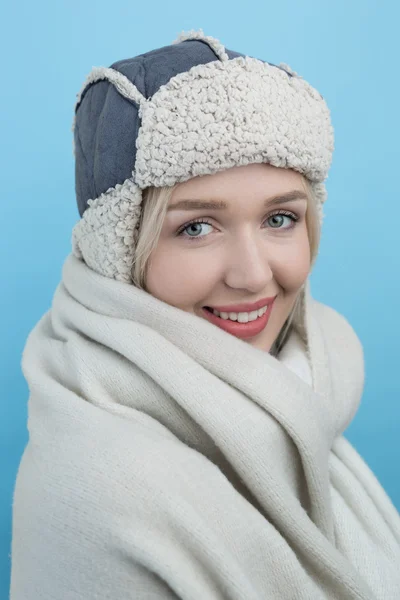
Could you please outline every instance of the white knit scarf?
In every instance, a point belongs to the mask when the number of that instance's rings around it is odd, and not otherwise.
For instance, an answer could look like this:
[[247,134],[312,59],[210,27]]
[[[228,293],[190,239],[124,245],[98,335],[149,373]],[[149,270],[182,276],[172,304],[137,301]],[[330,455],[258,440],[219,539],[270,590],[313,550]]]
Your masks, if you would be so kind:
[[398,512],[363,460],[342,434],[356,413],[365,381],[362,347],[350,324],[334,310],[312,299],[307,283],[303,304],[303,335],[292,334],[278,359],[227,333],[203,319],[169,305],[129,284],[102,277],[71,254],[64,263],[63,276],[50,308],[30,334],[23,354],[23,371],[30,388],[28,429],[30,438],[20,464],[15,488],[13,512],[11,600],[127,600],[170,599],[199,600],[310,600],[329,599],[398,600],[400,596],[400,520]]

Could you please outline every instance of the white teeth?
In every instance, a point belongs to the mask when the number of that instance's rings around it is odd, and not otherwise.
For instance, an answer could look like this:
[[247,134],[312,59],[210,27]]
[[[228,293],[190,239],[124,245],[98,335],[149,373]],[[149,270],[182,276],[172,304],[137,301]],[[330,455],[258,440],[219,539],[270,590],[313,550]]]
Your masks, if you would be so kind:
[[212,309],[213,313],[218,316],[225,320],[230,319],[228,320],[237,321],[241,323],[245,323],[256,320],[257,318],[262,316],[267,310],[269,306],[266,306],[258,310],[250,312],[251,313],[243,312],[238,313],[232,312],[229,313],[225,312],[220,312],[216,310]]

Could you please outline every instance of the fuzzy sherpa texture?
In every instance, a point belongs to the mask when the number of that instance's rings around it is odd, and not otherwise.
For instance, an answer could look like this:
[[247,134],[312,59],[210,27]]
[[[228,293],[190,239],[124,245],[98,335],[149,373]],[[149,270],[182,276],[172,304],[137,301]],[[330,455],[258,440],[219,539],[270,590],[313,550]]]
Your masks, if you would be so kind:
[[[131,282],[131,272],[134,250],[129,244],[137,230],[139,221],[142,190],[149,186],[170,186],[195,176],[210,174],[235,166],[265,162],[281,168],[292,168],[302,173],[311,182],[321,225],[323,218],[323,205],[327,196],[325,184],[332,158],[334,139],[329,109],[320,94],[286,65],[282,64],[293,76],[289,78],[284,71],[255,58],[241,57],[229,60],[222,43],[199,30],[181,34],[173,44],[189,39],[201,39],[213,48],[218,60],[196,66],[173,77],[150,98],[145,99],[135,85],[114,69],[95,68],[86,80],[77,99],[78,106],[84,91],[90,83],[103,79],[110,81],[123,96],[138,104],[141,123],[136,142],[137,152],[131,178],[88,201],[89,207],[73,230],[73,253],[97,272],[111,278]],[[115,208],[120,198],[124,207],[120,223]],[[129,197],[133,198],[133,205],[130,209],[124,201]]]
[[281,70],[250,57],[239,57],[228,61],[217,61],[193,67],[189,72],[177,74],[152,97],[151,101],[141,104],[139,110],[141,125],[138,136],[134,180],[143,189],[149,186],[170,186],[193,177],[210,174],[236,166],[265,162],[277,167],[294,169],[312,181],[325,181],[331,164],[334,141],[329,109],[321,95],[302,79],[288,76]]
[[128,282],[132,280],[131,271],[137,241],[138,225],[141,211],[142,191],[129,179],[122,184],[110,189],[95,200],[89,200],[90,209],[86,211],[81,219],[74,227],[72,233],[72,251],[75,256],[85,261],[87,265],[95,271],[107,277]]
[[[30,390],[28,410],[29,439],[18,472],[13,499],[11,600],[342,600],[398,600],[400,596],[400,516],[376,478],[343,433],[357,412],[364,384],[364,364],[361,343],[346,319],[327,306],[312,300],[307,290],[304,314],[309,344],[308,355],[294,337],[289,338],[284,355],[276,358],[197,316],[167,304],[137,287],[101,276],[69,254],[49,312],[37,324],[27,340],[21,365]],[[311,375],[311,385],[302,379]]]

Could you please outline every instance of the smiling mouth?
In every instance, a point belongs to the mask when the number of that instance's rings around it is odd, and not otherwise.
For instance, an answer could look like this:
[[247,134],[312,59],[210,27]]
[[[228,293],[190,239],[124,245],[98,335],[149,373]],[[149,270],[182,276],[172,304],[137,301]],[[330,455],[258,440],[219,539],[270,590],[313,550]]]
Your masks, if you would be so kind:
[[269,320],[274,302],[273,300],[266,309],[267,310],[261,309],[261,315],[257,314],[257,316],[249,320],[246,312],[244,317],[241,313],[235,313],[238,317],[240,314],[240,320],[229,318],[229,313],[222,313],[224,316],[217,316],[210,307],[203,306],[202,309],[204,317],[216,326],[235,336],[243,339],[255,337],[263,331]]

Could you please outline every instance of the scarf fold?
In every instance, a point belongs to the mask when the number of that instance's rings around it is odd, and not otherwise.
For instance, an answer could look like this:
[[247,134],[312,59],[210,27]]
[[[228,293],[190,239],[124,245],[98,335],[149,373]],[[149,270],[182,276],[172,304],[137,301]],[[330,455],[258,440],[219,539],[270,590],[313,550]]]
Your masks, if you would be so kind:
[[302,319],[277,358],[229,334],[205,320],[167,304],[131,285],[97,275],[75,256],[69,254],[50,310],[40,319],[27,340],[21,365],[30,390],[28,409],[29,441],[21,460],[14,494],[11,586],[11,600],[87,600],[164,598],[226,600],[327,599],[398,600],[400,596],[400,516],[378,481],[343,434],[358,409],[364,385],[364,363],[361,343],[344,317],[311,297],[308,281],[302,299]]

